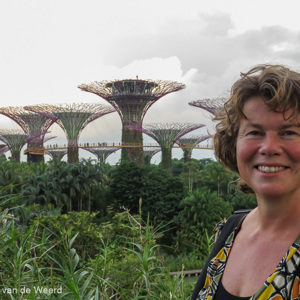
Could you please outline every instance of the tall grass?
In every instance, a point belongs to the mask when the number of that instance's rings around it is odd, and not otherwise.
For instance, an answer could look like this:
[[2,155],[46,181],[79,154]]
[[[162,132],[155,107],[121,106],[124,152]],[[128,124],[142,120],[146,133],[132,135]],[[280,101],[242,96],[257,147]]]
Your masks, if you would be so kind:
[[141,203],[139,216],[133,216],[127,211],[129,236],[115,236],[111,240],[108,233],[105,237],[99,237],[97,248],[100,249],[95,257],[91,257],[83,262],[76,248],[76,242],[78,238],[78,232],[73,232],[72,228],[62,228],[59,236],[55,235],[55,242],[51,232],[39,230],[39,222],[35,222],[30,226],[24,226],[11,214],[7,210],[0,212],[0,299],[101,299],[119,299],[123,300],[132,299],[176,299],[189,300],[193,286],[184,284],[184,275],[171,276],[168,269],[164,268],[159,252],[161,246],[157,244],[157,238],[164,233],[164,225],[153,226],[148,219],[144,222],[141,217]]

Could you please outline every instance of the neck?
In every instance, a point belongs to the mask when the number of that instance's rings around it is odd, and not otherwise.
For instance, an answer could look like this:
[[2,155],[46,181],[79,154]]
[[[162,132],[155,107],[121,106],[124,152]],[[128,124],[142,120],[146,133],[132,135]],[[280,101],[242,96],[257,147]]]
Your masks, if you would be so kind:
[[297,196],[291,197],[285,195],[284,199],[276,198],[269,199],[265,197],[264,198],[257,196],[258,206],[256,213],[257,221],[261,230],[273,230],[277,232],[281,232],[287,230],[291,228],[298,228],[300,233],[300,194],[298,198]]

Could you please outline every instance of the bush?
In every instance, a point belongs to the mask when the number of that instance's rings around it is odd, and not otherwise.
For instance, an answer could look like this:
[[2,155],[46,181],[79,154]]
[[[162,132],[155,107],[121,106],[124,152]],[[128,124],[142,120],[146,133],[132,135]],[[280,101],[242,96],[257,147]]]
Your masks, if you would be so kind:
[[143,205],[143,218],[147,219],[148,212],[153,219],[158,224],[162,222],[168,223],[173,220],[174,215],[177,215],[179,211],[179,204],[183,197],[184,193],[184,188],[181,179],[177,177],[173,177],[165,170],[155,165],[145,166],[139,166],[134,163],[123,163],[115,168],[112,174],[112,183],[110,187],[111,197],[114,201],[116,210],[120,210],[120,206],[130,210],[133,215],[139,212],[139,199],[142,199]]
[[206,256],[210,249],[210,238],[213,234],[215,225],[223,219],[228,217],[232,214],[233,210],[232,206],[227,202],[224,201],[221,197],[217,196],[217,192],[212,192],[204,187],[191,192],[184,198],[180,204],[182,210],[179,214],[178,222],[180,227],[177,237],[178,239],[178,249],[183,248],[189,251],[195,251],[201,256]]
[[63,214],[56,216],[48,216],[42,217],[35,219],[34,224],[38,224],[38,230],[37,235],[42,236],[44,230],[47,235],[51,235],[50,239],[53,243],[62,237],[61,234],[62,231],[67,232],[69,231],[74,233],[78,233],[76,240],[76,249],[78,254],[83,260],[87,260],[88,258],[96,256],[101,246],[101,239],[102,235],[101,233],[100,226],[95,223],[95,219],[98,213],[78,212],[71,212],[67,214]]

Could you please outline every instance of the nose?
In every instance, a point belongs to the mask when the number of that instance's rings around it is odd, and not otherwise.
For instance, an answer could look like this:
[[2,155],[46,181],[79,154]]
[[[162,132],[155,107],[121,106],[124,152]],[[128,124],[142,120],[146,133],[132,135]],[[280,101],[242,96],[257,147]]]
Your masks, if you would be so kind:
[[259,150],[259,152],[260,154],[269,156],[280,155],[282,152],[281,142],[280,137],[276,134],[267,133],[261,143]]

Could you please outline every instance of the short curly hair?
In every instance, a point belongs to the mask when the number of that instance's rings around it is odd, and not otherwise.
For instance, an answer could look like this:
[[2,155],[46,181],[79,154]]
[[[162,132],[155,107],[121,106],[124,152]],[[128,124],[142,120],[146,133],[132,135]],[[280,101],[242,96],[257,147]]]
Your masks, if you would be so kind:
[[[224,104],[224,108],[219,111],[213,120],[217,121],[216,128],[216,132],[213,138],[215,153],[216,158],[220,163],[231,171],[239,173],[236,156],[236,143],[241,119],[246,118],[243,112],[243,108],[247,100],[253,97],[261,96],[266,105],[273,111],[282,112],[286,120],[300,113],[300,73],[294,71],[282,65],[268,65],[259,65],[254,67],[246,73],[241,73],[241,78],[233,84],[229,100]],[[239,189],[246,193],[254,193],[241,178],[239,182]],[[287,115],[287,111],[292,111],[292,114]]]

